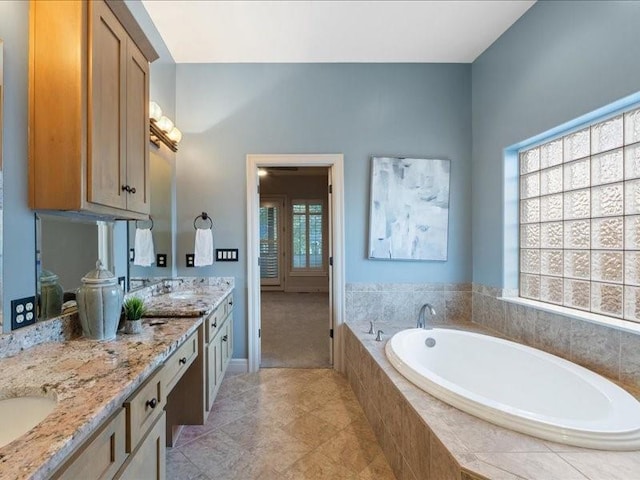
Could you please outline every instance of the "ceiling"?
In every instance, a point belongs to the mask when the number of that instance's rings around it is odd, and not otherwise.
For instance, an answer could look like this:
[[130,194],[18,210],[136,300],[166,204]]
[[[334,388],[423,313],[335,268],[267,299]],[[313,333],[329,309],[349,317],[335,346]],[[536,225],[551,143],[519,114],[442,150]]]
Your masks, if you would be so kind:
[[177,63],[239,63],[392,62],[471,63],[534,4],[536,0],[361,1],[342,0],[242,1],[143,0],[143,4]]

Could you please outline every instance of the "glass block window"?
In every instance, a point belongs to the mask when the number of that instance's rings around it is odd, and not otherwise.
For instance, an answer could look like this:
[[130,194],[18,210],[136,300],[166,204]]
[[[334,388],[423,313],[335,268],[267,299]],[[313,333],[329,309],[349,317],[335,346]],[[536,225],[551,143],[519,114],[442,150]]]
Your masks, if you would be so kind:
[[323,239],[323,222],[324,210],[322,201],[293,200],[292,205],[292,270],[319,270],[324,269],[324,260],[323,252],[324,248]]
[[521,297],[619,318],[640,322],[640,109],[636,108],[548,142],[519,152],[520,182],[520,292]]

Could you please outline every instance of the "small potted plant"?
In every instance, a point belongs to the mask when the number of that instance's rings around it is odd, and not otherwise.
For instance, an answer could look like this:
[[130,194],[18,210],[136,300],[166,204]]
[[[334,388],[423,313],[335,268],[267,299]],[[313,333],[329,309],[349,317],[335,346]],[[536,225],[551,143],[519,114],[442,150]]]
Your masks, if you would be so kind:
[[124,333],[131,334],[140,333],[142,330],[142,321],[141,319],[146,310],[144,300],[138,297],[134,296],[125,300],[123,304],[125,318]]

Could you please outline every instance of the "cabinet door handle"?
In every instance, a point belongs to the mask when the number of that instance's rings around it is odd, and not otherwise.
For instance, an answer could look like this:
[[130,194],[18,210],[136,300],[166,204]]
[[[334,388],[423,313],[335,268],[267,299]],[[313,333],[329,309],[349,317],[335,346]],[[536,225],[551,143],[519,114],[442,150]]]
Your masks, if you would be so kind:
[[218,320],[214,321],[211,325],[213,328],[217,328],[217,321]]
[[233,301],[231,300],[229,300],[228,305],[231,306],[233,305]]
[[225,334],[222,338],[222,340],[226,342],[228,340],[228,336],[226,335]]
[[149,408],[155,409],[158,403],[156,398],[152,398],[152,399],[147,401],[146,404],[146,406],[151,407]]
[[121,186],[122,191],[130,192],[131,190],[131,188],[127,185],[122,185],[122,188]]
[[185,357],[183,357],[179,359],[179,363],[183,365],[186,364],[187,360],[187,358]]
[[130,193],[134,194],[136,193],[136,189],[137,188],[133,187],[129,189]]

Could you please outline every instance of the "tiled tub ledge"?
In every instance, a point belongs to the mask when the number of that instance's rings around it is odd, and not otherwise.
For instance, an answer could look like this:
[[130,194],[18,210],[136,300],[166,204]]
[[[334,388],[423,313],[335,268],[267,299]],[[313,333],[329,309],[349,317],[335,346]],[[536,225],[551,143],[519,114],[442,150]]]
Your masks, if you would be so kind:
[[[509,480],[516,479],[557,480],[637,480],[640,476],[640,452],[616,452],[593,450],[558,444],[499,427],[454,408],[419,389],[399,374],[387,359],[384,350],[386,341],[376,342],[373,335],[368,334],[369,325],[361,322],[345,324],[345,348],[347,377],[398,480],[459,480],[482,479]],[[385,322],[376,326],[385,332],[385,341],[398,331],[413,326]],[[455,327],[486,332],[483,328],[467,322]]]

